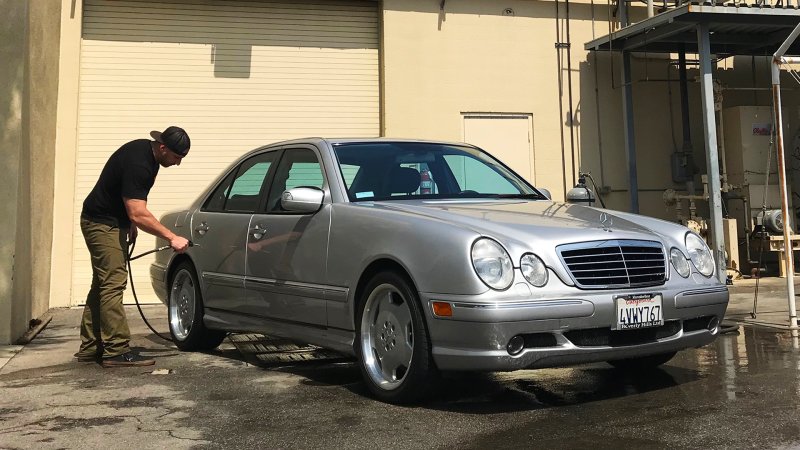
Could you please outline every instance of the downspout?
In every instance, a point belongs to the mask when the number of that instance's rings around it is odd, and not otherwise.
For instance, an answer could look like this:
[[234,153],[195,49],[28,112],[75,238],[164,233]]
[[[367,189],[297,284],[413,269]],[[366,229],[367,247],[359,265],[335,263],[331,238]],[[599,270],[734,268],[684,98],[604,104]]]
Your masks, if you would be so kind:
[[[561,57],[561,51],[562,45],[561,41],[559,21],[560,17],[559,4],[559,0],[555,0],[555,12],[556,40],[555,44],[557,59],[557,75],[558,83],[559,113],[558,122],[560,134],[560,141],[562,161],[562,172],[566,167],[566,153],[564,132],[564,128],[562,123],[563,117],[563,81]],[[568,187],[566,174],[562,173],[563,184],[563,197],[566,202],[567,191],[575,184],[573,179],[573,184]]]
[[576,168],[576,158],[574,120],[573,95],[572,81],[571,58],[570,18],[569,0],[565,0],[566,18],[566,38],[567,60],[567,74],[568,90],[569,112],[569,124],[570,140],[571,158],[572,185],[574,186],[576,182],[575,176]]
[[[682,45],[679,54],[679,69],[681,110],[683,137],[683,145],[681,151],[687,157],[687,161],[693,160],[693,147],[691,137],[691,126],[690,122],[688,84],[685,45]],[[693,172],[691,177],[686,183],[687,192],[691,195],[695,195]],[[689,167],[692,171],[694,167]]]
[[783,56],[800,34],[800,25],[799,23],[773,56],[772,65],[772,88],[774,113],[776,120],[776,134],[778,167],[781,197],[781,205],[783,226],[785,268],[787,284],[787,294],[789,306],[789,329],[798,330],[797,313],[795,300],[794,279],[794,255],[790,233],[787,187],[785,171],[785,160],[783,140],[783,123],[781,107],[780,80],[780,66],[784,63],[800,63],[800,57],[791,58]]

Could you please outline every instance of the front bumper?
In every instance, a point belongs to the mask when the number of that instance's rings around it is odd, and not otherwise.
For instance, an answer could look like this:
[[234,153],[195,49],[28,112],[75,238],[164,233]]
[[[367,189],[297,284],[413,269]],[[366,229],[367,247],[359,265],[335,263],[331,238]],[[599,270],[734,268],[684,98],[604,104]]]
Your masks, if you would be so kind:
[[[562,296],[554,299],[516,300],[493,301],[490,294],[476,297],[450,296],[421,293],[421,299],[425,306],[434,359],[440,370],[500,371],[551,367],[638,357],[671,352],[706,345],[714,340],[719,330],[718,324],[724,317],[729,295],[725,286],[686,290],[667,290],[662,288],[624,293],[629,294],[656,292],[662,295],[664,327],[627,331],[612,331],[611,327],[616,321],[615,296],[622,292],[581,292],[575,296]],[[431,301],[446,301],[452,303],[453,317],[439,318],[432,313]],[[525,346],[519,354],[510,355],[506,347],[513,336],[525,337]]]

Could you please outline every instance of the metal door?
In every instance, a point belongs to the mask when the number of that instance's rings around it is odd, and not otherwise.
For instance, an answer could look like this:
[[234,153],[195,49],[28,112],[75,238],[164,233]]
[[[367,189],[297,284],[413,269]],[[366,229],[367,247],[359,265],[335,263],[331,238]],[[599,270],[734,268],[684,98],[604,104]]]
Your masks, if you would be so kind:
[[257,209],[267,185],[267,178],[273,163],[277,159],[278,151],[273,151],[256,155],[246,160],[227,176],[214,191],[202,207],[192,216],[192,239],[198,246],[193,249],[194,259],[204,292],[204,303],[207,308],[239,311],[245,308],[244,285],[247,238],[252,215]]
[[330,196],[327,192],[320,210],[312,214],[298,214],[284,211],[279,202],[284,190],[300,186],[311,186],[326,190],[327,185],[320,160],[315,150],[309,147],[286,149],[275,171],[269,193],[261,211],[253,215],[248,237],[246,279],[247,296],[261,305],[259,314],[271,319],[294,323],[326,325],[325,280],[330,217]]

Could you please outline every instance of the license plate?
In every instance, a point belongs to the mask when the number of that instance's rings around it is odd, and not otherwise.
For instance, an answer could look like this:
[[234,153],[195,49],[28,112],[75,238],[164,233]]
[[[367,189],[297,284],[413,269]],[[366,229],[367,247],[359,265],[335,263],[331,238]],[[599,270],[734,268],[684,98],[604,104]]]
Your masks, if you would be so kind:
[[638,294],[636,295],[619,296],[615,298],[616,304],[617,318],[615,330],[621,330],[636,329],[660,326],[664,324],[662,309],[662,296],[659,294]]

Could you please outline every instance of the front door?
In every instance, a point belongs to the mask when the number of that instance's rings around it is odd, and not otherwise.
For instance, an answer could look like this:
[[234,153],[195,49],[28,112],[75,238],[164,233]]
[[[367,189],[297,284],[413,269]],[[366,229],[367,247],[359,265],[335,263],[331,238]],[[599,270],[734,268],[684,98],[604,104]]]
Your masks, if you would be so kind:
[[257,210],[261,197],[267,186],[266,180],[273,162],[277,159],[278,151],[273,151],[256,155],[244,161],[224,179],[192,219],[192,240],[197,246],[193,248],[194,259],[204,291],[204,305],[210,309],[235,310],[241,308],[244,300],[244,284],[247,236],[252,215]]
[[312,147],[286,149],[275,171],[266,201],[251,220],[247,248],[247,275],[246,280],[247,296],[261,305],[259,314],[269,318],[290,323],[299,323],[325,326],[327,322],[324,290],[330,217],[330,196],[327,192],[321,209],[314,214],[298,214],[283,210],[280,201],[283,192],[294,187],[305,186],[327,190],[323,169],[316,150]]

